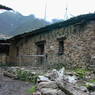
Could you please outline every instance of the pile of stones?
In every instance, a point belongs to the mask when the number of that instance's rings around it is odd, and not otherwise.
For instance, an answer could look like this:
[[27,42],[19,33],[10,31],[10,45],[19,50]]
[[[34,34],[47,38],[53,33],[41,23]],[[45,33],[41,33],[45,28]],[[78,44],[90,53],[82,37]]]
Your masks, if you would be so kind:
[[[80,80],[78,78],[74,73],[66,73],[64,68],[62,68],[62,69],[58,71],[55,69],[51,71],[52,72],[46,74],[43,76],[39,76],[37,80],[37,92],[33,93],[33,95],[95,95],[95,92],[94,91],[90,92],[88,88],[84,86],[79,85]],[[95,88],[94,89],[95,85],[91,86],[93,87],[94,90]]]

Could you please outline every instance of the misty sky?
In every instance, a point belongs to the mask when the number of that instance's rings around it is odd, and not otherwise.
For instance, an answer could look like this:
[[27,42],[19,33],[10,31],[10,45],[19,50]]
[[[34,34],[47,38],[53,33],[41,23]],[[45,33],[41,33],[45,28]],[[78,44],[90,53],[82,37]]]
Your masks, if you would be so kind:
[[[68,14],[69,16],[73,15],[75,16],[80,14],[91,13],[95,11],[95,0],[0,0],[0,4],[2,4],[12,8],[16,11],[17,11],[21,13],[24,15],[28,15],[33,14],[37,17],[42,18],[44,18],[45,12],[46,1],[47,1],[46,14],[46,19],[49,20],[54,18],[58,18],[56,19],[60,18],[64,19],[64,16]],[[66,13],[66,6],[68,10],[67,12],[69,13]]]

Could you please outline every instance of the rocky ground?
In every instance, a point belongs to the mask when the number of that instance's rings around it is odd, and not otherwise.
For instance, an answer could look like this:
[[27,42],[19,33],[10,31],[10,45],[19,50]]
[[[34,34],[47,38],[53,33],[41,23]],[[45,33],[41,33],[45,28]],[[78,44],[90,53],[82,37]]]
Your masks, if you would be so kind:
[[[78,72],[72,71],[66,71],[64,67],[59,70],[54,69],[51,71],[45,72],[42,74],[37,74],[39,73],[35,71],[35,72],[25,68],[17,67],[8,67],[6,68],[2,68],[3,74],[1,71],[0,76],[0,95],[95,95],[95,76],[94,72],[89,72],[85,70],[79,69]],[[33,88],[31,93],[28,92],[30,88]],[[28,81],[31,80],[31,82],[26,82],[24,81]],[[37,84],[34,85],[32,84],[33,82]],[[20,80],[25,79],[22,81]],[[12,78],[7,78],[10,77]],[[35,80],[37,81],[32,81]],[[8,77],[5,77],[6,76]],[[19,80],[16,80],[17,79]],[[94,81],[91,81],[92,80]]]
[[[43,76],[39,76],[38,84],[37,87],[39,92],[37,92],[34,94],[32,95],[95,95],[95,83],[93,82],[94,83],[86,82],[88,81],[81,78],[77,78],[79,77],[75,75],[77,74],[74,74],[74,72],[66,72],[65,68],[63,66],[63,68],[58,71],[59,70],[54,69],[49,73],[48,73]],[[92,77],[90,76],[89,76],[90,78]],[[41,94],[38,94],[39,93]]]
[[32,83],[20,81],[18,80],[14,80],[7,77],[5,77],[1,74],[3,73],[0,73],[0,95],[31,95],[28,91],[27,93],[27,89],[31,88],[32,87]]

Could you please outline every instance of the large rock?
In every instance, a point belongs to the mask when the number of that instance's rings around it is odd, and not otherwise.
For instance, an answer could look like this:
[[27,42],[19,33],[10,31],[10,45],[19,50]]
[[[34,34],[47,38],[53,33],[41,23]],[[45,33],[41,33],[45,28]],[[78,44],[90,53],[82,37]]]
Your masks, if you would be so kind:
[[51,73],[46,74],[46,78],[47,76],[50,80],[55,81],[57,79],[63,79],[65,72],[65,68],[64,67],[58,71],[55,69],[53,69]]
[[88,91],[87,87],[83,86],[80,86],[79,89],[84,92],[88,92]]
[[59,76],[58,71],[55,69],[54,69],[50,72],[52,73],[47,73],[45,76],[49,78],[50,80],[55,81]]
[[14,74],[6,71],[4,71],[3,74],[4,76],[9,77],[13,79],[18,79],[17,75]]
[[59,78],[62,79],[63,79],[63,78],[65,74],[65,68],[64,67],[58,71]]
[[37,81],[38,83],[42,82],[46,82],[50,81],[49,78],[48,78],[44,76],[38,76]]
[[69,81],[67,82],[75,84],[77,81],[77,77],[74,75],[70,76],[72,75],[65,75],[64,78],[64,80]]
[[57,91],[57,95],[66,95],[63,91],[59,90]]
[[59,89],[65,93],[67,95],[89,95],[89,93],[87,92],[83,92],[85,91],[80,90],[80,88],[75,85],[62,80],[61,81],[57,80],[56,82]]
[[41,91],[42,95],[67,95],[65,93],[60,90],[56,89],[46,88],[45,88],[41,89]]
[[95,95],[95,92],[91,92],[90,95]]
[[57,89],[57,86],[55,81],[51,81],[47,82],[40,82],[37,87],[38,87],[39,90],[43,88],[48,88]]
[[38,92],[35,92],[31,95],[41,95],[41,92],[37,91]]

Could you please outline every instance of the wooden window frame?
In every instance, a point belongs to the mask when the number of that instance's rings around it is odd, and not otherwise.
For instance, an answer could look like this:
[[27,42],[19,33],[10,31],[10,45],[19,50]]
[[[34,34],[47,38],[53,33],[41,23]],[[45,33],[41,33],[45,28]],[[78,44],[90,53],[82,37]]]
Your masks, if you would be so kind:
[[58,42],[58,47],[59,45],[58,50],[58,55],[63,55],[64,53],[64,40],[67,38],[65,37],[61,37],[57,38]]
[[[35,43],[37,47],[37,55],[44,55],[45,52],[45,43],[47,42],[44,40],[44,41],[39,41]],[[38,60],[37,63],[42,64],[44,62],[44,58],[43,57],[37,57],[37,60]],[[39,51],[39,48],[40,48],[40,51]],[[42,49],[41,48],[42,47]],[[42,45],[42,46],[41,46]],[[42,50],[43,49],[43,50]]]

